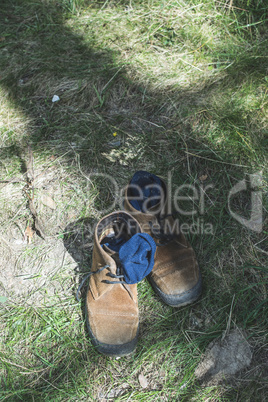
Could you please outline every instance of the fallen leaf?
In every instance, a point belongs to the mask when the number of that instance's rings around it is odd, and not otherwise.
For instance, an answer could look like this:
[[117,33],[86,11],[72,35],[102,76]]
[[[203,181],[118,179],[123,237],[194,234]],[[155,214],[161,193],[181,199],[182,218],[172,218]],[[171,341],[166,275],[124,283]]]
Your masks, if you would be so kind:
[[43,204],[44,205],[48,207],[53,210],[57,209],[56,208],[56,204],[53,199],[49,196],[45,194],[42,194],[41,197],[41,201]]
[[30,245],[33,237],[34,232],[30,226],[28,225],[25,231],[25,238],[27,238],[27,241]]
[[138,378],[140,385],[142,388],[147,388],[148,386],[148,381],[144,375],[142,374],[140,374]]
[[208,175],[204,174],[206,175],[201,175],[199,178],[199,180],[203,182],[204,181],[207,179]]

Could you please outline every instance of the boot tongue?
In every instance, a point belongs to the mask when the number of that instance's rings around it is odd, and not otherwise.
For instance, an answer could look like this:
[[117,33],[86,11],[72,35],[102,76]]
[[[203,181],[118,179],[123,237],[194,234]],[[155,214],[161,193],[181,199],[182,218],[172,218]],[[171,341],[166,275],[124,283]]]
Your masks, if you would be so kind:
[[[112,257],[118,267],[120,265],[120,261],[119,257],[118,252],[115,251],[111,249],[110,249],[105,243],[102,247],[105,252],[111,257]],[[115,269],[113,273],[116,273],[116,271]]]
[[119,256],[120,262],[122,266],[124,277],[125,282],[129,284],[134,284],[140,281],[152,271],[154,264],[154,257],[156,249],[156,245],[153,239],[149,234],[145,233],[137,233],[120,248],[119,252]]

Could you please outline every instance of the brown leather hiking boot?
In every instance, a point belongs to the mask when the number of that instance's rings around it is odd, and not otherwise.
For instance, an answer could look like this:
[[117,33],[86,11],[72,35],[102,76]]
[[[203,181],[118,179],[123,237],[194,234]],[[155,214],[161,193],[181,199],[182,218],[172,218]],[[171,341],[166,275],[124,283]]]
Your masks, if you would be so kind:
[[92,342],[100,353],[113,356],[120,356],[129,354],[134,351],[137,343],[138,335],[139,320],[137,294],[137,282],[149,273],[153,267],[156,246],[153,240],[149,235],[141,233],[140,224],[130,215],[123,211],[118,211],[103,218],[95,228],[92,264],[85,308],[87,326]]
[[178,223],[168,211],[168,203],[166,185],[159,177],[144,171],[139,171],[133,177],[125,191],[124,206],[125,210],[135,217],[141,226],[142,231],[147,233],[153,237],[157,246],[155,257],[155,263],[152,271],[147,277],[153,288],[163,301],[171,306],[178,307],[191,303],[197,299],[201,293],[201,289],[202,285],[201,276],[195,254],[191,246],[184,236],[180,231]]

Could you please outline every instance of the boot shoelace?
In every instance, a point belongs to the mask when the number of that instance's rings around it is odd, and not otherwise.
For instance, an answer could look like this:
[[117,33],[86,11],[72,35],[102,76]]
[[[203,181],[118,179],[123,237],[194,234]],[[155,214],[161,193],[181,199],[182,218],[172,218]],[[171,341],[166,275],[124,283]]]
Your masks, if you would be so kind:
[[156,242],[157,247],[158,246],[162,246],[166,245],[171,241],[174,239],[175,235],[171,233],[165,233],[164,226],[163,228],[163,223],[165,223],[166,218],[170,217],[168,216],[174,216],[171,214],[166,214],[161,216],[161,215],[156,216],[158,226],[157,228],[155,227],[153,222],[151,220],[149,223],[151,230],[152,236],[155,238],[160,240],[159,244]]
[[[123,280],[124,276],[125,275],[120,274],[121,268],[119,267],[117,267],[117,273],[115,274],[109,272],[105,275],[114,279],[118,279],[117,281],[103,280],[102,281],[103,283],[110,284],[128,284]],[[100,268],[96,271],[89,272],[89,273],[85,275],[80,284],[77,290],[76,294],[76,298],[79,303],[81,299],[80,300],[79,294],[86,281],[91,275],[96,274],[101,272],[105,269],[111,267],[108,265],[106,265]]]
[[154,257],[156,249],[156,244],[152,237],[146,233],[136,233],[124,244],[121,247],[118,253],[118,256],[114,256],[116,267],[115,273],[111,272],[111,268],[108,264],[102,267],[85,275],[77,291],[77,300],[79,301],[78,295],[86,280],[93,274],[99,273],[106,269],[108,269],[105,275],[113,280],[107,279],[102,279],[102,282],[108,284],[118,284],[123,285],[133,299],[134,296],[129,285],[136,284],[139,282],[152,271],[154,264]]

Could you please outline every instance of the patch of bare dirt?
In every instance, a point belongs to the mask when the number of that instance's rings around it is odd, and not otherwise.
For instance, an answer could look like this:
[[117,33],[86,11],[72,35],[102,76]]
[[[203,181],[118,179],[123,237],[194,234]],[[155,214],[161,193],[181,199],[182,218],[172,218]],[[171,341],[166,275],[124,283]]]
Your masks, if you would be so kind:
[[0,241],[1,245],[0,250],[1,269],[0,272],[0,294],[7,297],[7,301],[20,302],[23,300],[28,303],[41,304],[48,303],[51,296],[59,294],[62,298],[71,296],[73,294],[74,278],[74,270],[77,264],[75,262],[66,250],[61,239],[51,239],[45,242],[41,239],[35,238],[34,243],[28,244],[20,237],[12,236],[17,232],[15,227],[8,237],[2,235]]
[[[55,295],[64,298],[73,297],[76,284],[75,271],[78,264],[67,251],[63,241],[62,234],[67,222],[76,217],[78,201],[73,203],[74,209],[70,204],[73,194],[69,192],[66,196],[60,185],[62,176],[62,169],[60,168],[49,169],[39,172],[35,172],[37,178],[34,183],[33,200],[36,216],[34,216],[29,206],[29,202],[25,189],[25,177],[21,176],[17,183],[10,182],[0,185],[1,196],[0,202],[0,297],[7,302],[39,304],[44,304],[48,305]],[[45,233],[45,237],[38,233],[37,222],[42,222],[42,226]],[[69,206],[68,211],[65,205]]]

